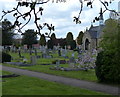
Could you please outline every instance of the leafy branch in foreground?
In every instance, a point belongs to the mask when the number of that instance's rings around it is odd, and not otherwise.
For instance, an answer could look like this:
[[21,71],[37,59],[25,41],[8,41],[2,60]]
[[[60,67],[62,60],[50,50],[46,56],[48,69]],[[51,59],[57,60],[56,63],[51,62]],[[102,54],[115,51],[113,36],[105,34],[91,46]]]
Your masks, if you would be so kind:
[[[34,17],[34,22],[37,28],[36,33],[37,34],[41,36],[41,31],[46,25],[47,29],[48,27],[49,33],[44,33],[47,35],[45,36],[50,38],[51,31],[54,31],[54,27],[51,23],[50,25],[46,23],[43,23],[43,26],[39,23],[41,19],[42,14],[43,16],[43,10],[45,10],[41,7],[40,6],[38,10],[37,7],[39,5],[41,5],[49,2],[51,0],[34,0],[36,1],[30,0],[32,1],[27,0],[25,1],[21,1],[17,2],[17,6],[12,9],[13,10],[5,11],[3,9],[2,13],[3,11],[3,14],[0,20],[1,22],[3,18],[8,14],[13,13],[13,17],[15,17],[15,19],[14,24],[8,29],[14,28],[16,27],[19,33],[20,32],[22,35],[22,31],[21,31],[31,20],[33,15]],[[95,7],[93,6],[93,2],[96,0],[79,0],[80,4],[80,10],[78,16],[75,16],[73,21],[77,23],[75,24],[80,24],[81,22],[80,17],[83,10],[84,4],[86,1],[87,3],[87,5],[86,6],[91,8]],[[109,2],[108,2],[104,0],[103,1],[101,0],[98,1],[105,7],[105,10],[101,11],[103,12],[99,14],[103,14],[107,11],[111,11],[117,14],[118,16],[118,13],[114,10],[112,10],[108,8],[109,4],[111,4],[113,0],[109,0]],[[29,11],[26,11],[24,14],[21,10],[20,12],[20,8],[22,8],[25,7],[29,8]],[[99,18],[100,16],[96,17],[95,18],[93,21],[93,22],[98,21],[99,21]],[[62,2],[66,2],[66,0],[55,0],[57,2],[55,3]],[[25,22],[24,24],[22,24],[24,23],[19,21],[24,20]],[[52,0],[53,3],[55,1],[53,0]]]
[[[31,20],[32,14],[34,17],[34,22],[37,28],[36,33],[37,34],[41,36],[41,32],[40,32],[46,25],[49,31],[50,29],[50,33],[46,36],[49,37],[50,37],[51,31],[53,30],[54,32],[54,26],[50,26],[53,24],[50,25],[46,23],[44,23],[42,27],[41,23],[40,25],[39,22],[41,18],[39,17],[43,15],[43,8],[41,7],[40,6],[38,11],[37,9],[37,5],[39,5],[47,3],[49,0],[45,2],[41,1],[43,2],[36,2],[38,1],[32,2],[34,1],[28,2],[29,1],[18,2],[16,7],[9,11],[4,11],[3,9],[2,13],[3,11],[3,14],[0,20],[1,21],[4,17],[5,16],[8,14],[13,13],[13,17],[15,17],[15,19],[14,24],[10,27],[9,28],[9,29],[14,28],[16,27],[19,33],[20,32],[22,35],[22,28],[24,28]],[[30,10],[24,13],[21,11],[19,11],[20,6],[21,7],[28,7]],[[20,21],[21,19],[25,21],[25,24],[24,24],[21,22]]]

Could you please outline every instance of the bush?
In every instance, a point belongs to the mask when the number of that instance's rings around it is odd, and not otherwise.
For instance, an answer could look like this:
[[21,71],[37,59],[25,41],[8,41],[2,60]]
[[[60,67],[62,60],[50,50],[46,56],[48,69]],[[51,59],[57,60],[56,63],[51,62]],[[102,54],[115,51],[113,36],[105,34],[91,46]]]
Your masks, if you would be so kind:
[[2,63],[5,62],[11,62],[11,55],[8,54],[4,52],[2,52]]
[[120,80],[120,74],[118,68],[117,70],[118,66],[117,68],[118,65],[115,59],[114,60],[115,54],[116,53],[112,53],[108,52],[110,53],[106,52],[103,51],[99,53],[98,54],[96,62],[96,70],[95,68],[96,75],[99,81],[102,82],[107,82],[118,83],[118,80]]

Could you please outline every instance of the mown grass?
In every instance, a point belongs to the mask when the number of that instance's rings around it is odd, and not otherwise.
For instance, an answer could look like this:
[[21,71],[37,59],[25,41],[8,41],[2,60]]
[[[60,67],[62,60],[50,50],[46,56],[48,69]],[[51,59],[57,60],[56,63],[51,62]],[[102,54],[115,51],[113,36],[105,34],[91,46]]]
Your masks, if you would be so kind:
[[[20,77],[8,78],[4,78],[4,82],[2,82],[3,86],[2,91],[3,95],[107,95],[104,93],[102,93],[89,90],[79,88],[70,86],[57,83],[56,82],[52,82],[36,78],[32,77],[22,76],[18,76]],[[3,74],[7,74],[5,73],[9,74],[9,72],[7,72],[3,71]]]
[[13,74],[12,72],[5,71],[1,71],[2,73],[2,75],[6,75]]
[[[61,71],[55,70],[51,70],[48,68],[52,66],[50,65],[41,65],[27,66],[17,66],[6,64],[2,64],[4,65],[17,68],[25,69],[33,71],[46,73],[60,76],[68,77],[82,80],[85,80],[97,82],[97,78],[95,74],[95,70],[94,69],[86,71]],[[64,66],[65,68],[65,63]],[[61,66],[63,66],[62,64]],[[67,67],[67,64],[66,65]]]
[[[84,80],[92,81],[97,82],[97,78],[95,74],[95,70],[93,69],[86,71],[64,71],[50,70],[49,68],[55,65],[41,65],[27,66],[17,66],[6,64],[2,64],[5,65],[10,66],[18,68],[30,70],[39,72],[43,72],[45,73],[57,75],[62,76],[73,78]],[[62,57],[59,57],[56,53],[52,55],[55,57],[53,58],[47,59],[43,58],[37,59],[37,64],[51,64],[52,62],[53,61],[57,59],[65,60],[69,60]],[[18,53],[9,53],[12,55],[13,59],[20,59],[18,55]],[[30,56],[29,53],[22,53],[23,56],[29,60],[28,62],[30,62]],[[59,66],[64,67],[68,67],[68,64],[62,64]],[[71,51],[68,56],[70,57],[72,52],[73,51]],[[38,55],[41,55],[41,53],[38,53]],[[11,61],[15,61],[17,60],[13,60]],[[76,53],[75,54],[76,56]]]

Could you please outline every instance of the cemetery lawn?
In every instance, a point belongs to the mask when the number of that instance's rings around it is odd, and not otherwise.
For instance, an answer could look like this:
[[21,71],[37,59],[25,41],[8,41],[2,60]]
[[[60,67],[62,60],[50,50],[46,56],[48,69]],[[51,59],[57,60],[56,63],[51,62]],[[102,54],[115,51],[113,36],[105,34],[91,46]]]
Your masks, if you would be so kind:
[[[2,86],[2,94],[5,95],[110,95],[108,94],[107,94],[99,92],[92,91],[90,90],[82,89],[75,87],[65,85],[57,83],[44,80],[32,77],[22,76],[18,76],[20,77],[8,78],[4,78],[2,84],[3,88]],[[12,74],[9,72],[5,71],[4,70],[2,74]]]
[[[48,68],[52,66],[50,65],[41,65],[27,66],[18,66],[6,64],[2,64],[4,65],[17,68],[31,70],[32,71],[41,72],[45,73],[50,74],[61,76],[72,78],[83,80],[91,81],[96,82],[97,82],[97,78],[95,74],[95,70],[93,69],[86,71],[61,71],[55,70],[51,70]],[[65,63],[64,65],[60,65],[63,66],[65,67]]]
[[[42,65],[26,66],[18,66],[6,64],[2,64],[7,66],[14,67],[24,69],[30,70],[32,71],[41,72],[45,73],[50,74],[61,76],[73,78],[78,79],[84,80],[97,82],[97,78],[95,74],[95,70],[93,69],[86,71],[64,71],[50,70],[49,68],[54,66],[55,65]],[[54,58],[47,59],[43,58],[37,59],[37,64],[48,64],[51,63],[49,64],[53,63],[51,62],[57,59],[65,60],[69,60],[62,57],[58,57],[55,53],[54,56],[53,54]],[[17,62],[22,62],[22,59],[21,61],[18,55],[18,53],[10,53],[15,60],[11,60],[15,62],[19,61]],[[30,58],[29,53],[22,53],[23,56],[28,59],[28,62],[30,62]],[[68,67],[68,64],[62,64],[59,66],[64,67]],[[69,56],[72,54],[70,53],[68,56]],[[39,56],[41,53],[38,53]]]

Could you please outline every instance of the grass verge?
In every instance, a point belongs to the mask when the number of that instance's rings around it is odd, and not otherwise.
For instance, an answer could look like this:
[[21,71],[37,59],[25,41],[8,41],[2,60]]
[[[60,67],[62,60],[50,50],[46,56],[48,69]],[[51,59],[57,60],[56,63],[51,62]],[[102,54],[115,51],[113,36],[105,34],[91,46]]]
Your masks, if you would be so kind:
[[[107,95],[103,93],[102,93],[89,90],[83,89],[78,88],[65,85],[54,82],[52,82],[36,78],[32,77],[22,76],[18,76],[20,77],[8,78],[4,78],[4,80],[6,81],[2,82],[3,86],[2,90],[3,89],[2,93],[3,91],[3,95]],[[2,74],[6,74],[6,72],[4,73]],[[8,72],[7,72],[7,74],[10,74]]]

